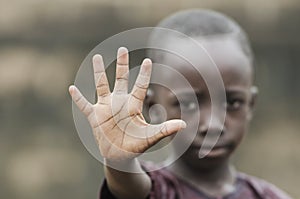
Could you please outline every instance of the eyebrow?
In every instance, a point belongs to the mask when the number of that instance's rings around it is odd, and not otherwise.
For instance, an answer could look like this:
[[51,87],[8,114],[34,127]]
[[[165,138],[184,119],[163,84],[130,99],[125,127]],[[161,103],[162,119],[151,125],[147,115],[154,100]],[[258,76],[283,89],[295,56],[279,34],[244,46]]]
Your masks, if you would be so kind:
[[181,94],[189,94],[194,93],[201,92],[201,91],[197,89],[198,90],[193,89],[195,90],[187,89],[181,89],[177,90],[178,91],[174,90],[177,91],[172,93]]
[[247,93],[244,89],[234,88],[229,88],[231,89],[226,89],[225,91],[227,95],[240,94],[246,95]]
[[171,97],[183,97],[196,96],[196,98],[200,98],[204,96],[204,92],[200,91],[201,90],[197,91],[198,90],[194,91],[179,91],[175,93],[175,92],[168,96]]
[[[194,95],[198,98],[202,97],[204,96],[204,92],[200,90],[196,90],[194,91],[179,91],[175,93],[177,94],[173,93],[172,93],[170,97],[173,96],[189,96]],[[229,89],[225,89],[225,95],[229,95],[240,94],[245,95],[247,94],[245,90],[244,89],[236,88],[227,88]]]

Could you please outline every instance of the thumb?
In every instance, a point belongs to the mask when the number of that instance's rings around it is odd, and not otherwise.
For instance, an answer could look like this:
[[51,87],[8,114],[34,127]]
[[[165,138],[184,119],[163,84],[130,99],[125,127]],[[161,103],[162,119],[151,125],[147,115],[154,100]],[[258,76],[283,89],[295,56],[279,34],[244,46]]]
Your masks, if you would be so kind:
[[180,130],[184,128],[186,128],[186,124],[183,120],[177,119],[172,119],[174,120],[170,120],[158,125],[154,125],[156,130],[155,134],[153,135],[151,140],[155,143],[166,137],[171,135],[174,134]]

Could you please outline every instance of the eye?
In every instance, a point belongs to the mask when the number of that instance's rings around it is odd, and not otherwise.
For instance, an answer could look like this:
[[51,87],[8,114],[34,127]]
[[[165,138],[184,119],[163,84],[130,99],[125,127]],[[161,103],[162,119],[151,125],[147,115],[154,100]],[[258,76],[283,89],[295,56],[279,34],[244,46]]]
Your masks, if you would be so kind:
[[[181,101],[180,102],[180,107],[181,111],[185,112],[197,110],[196,109],[198,105],[197,102],[190,100],[183,100]],[[178,105],[179,107],[179,104]]]
[[245,103],[243,99],[235,98],[229,99],[231,98],[227,99],[226,104],[226,106],[225,104],[227,110],[231,111],[235,111],[241,109],[244,105]]

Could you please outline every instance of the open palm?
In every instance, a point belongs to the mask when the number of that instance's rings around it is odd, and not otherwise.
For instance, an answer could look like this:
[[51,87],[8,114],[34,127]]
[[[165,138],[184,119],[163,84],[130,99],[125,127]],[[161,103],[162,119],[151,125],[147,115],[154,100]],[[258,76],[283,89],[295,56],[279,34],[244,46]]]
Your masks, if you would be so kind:
[[132,91],[128,94],[128,86],[129,64],[128,52],[126,48],[122,47],[118,49],[115,86],[113,92],[110,92],[109,86],[103,62],[101,55],[94,55],[93,60],[94,76],[98,99],[96,104],[90,104],[75,86],[70,86],[69,91],[73,100],[78,107],[86,116],[91,126],[101,154],[103,157],[112,160],[119,160],[133,158],[144,152],[163,138],[176,132],[185,127],[185,123],[181,120],[170,120],[158,125],[148,124],[143,117],[142,112],[143,103],[149,84],[151,73],[152,64],[150,59],[144,59],[138,76]]

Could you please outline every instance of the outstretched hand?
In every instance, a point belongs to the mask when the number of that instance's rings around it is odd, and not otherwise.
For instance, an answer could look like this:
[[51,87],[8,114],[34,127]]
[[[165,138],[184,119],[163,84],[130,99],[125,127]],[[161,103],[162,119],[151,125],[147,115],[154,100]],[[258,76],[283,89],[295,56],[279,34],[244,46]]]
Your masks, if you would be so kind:
[[92,128],[93,132],[95,138],[101,154],[105,158],[111,160],[124,160],[136,157],[158,142],[163,138],[175,133],[186,126],[185,122],[181,120],[170,120],[161,124],[153,125],[146,122],[142,114],[143,102],[149,85],[152,67],[152,63],[150,59],[144,59],[141,66],[140,71],[132,91],[128,94],[129,59],[127,48],[121,47],[118,51],[117,55],[116,78],[113,92],[110,92],[109,86],[103,62],[102,56],[98,54],[93,57],[93,62],[94,76],[97,93],[97,101],[94,105],[88,102],[78,89],[73,85],[68,88],[72,99],[80,110],[87,118]]

